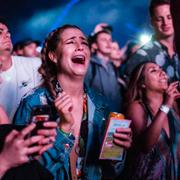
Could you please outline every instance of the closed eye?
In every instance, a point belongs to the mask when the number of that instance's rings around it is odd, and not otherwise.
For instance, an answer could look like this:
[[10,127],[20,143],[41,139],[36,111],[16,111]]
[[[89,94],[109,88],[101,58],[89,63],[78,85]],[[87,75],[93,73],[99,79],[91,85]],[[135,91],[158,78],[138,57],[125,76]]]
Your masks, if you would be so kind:
[[84,45],[89,46],[88,42],[84,41],[81,43],[84,44]]
[[74,41],[69,41],[67,42],[65,43],[67,44],[74,44]]

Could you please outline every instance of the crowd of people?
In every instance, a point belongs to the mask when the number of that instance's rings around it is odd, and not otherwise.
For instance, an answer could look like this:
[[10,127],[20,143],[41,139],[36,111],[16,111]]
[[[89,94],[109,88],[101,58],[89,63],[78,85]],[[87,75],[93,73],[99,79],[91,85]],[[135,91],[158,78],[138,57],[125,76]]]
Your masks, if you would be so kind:
[[[0,18],[0,137],[0,179],[53,179],[57,180],[114,179],[171,179],[175,180],[180,178],[180,111],[179,107],[180,101],[180,63],[174,40],[174,29],[169,0],[151,0],[149,11],[151,23],[155,31],[151,41],[142,46],[136,42],[128,42],[127,48],[121,48],[117,41],[112,39],[113,29],[108,23],[99,23],[87,38],[79,26],[68,24],[61,26],[49,33],[43,44],[41,53],[37,52],[38,41],[30,39],[19,42],[13,46],[7,22]],[[115,145],[124,149],[122,160],[103,160],[99,158],[105,132],[107,128],[110,112],[122,113],[131,123],[129,128],[116,127],[112,137]],[[37,119],[43,123],[37,123]]]

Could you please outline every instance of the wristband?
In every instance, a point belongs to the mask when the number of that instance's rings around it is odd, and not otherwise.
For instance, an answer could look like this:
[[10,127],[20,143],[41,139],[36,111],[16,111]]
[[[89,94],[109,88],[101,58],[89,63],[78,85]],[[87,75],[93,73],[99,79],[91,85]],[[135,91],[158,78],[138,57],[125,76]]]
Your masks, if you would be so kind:
[[59,128],[60,132],[64,135],[66,136],[70,136],[72,134],[70,133],[64,132],[63,130]]
[[166,114],[168,114],[168,113],[170,109],[167,105],[161,105],[160,110]]

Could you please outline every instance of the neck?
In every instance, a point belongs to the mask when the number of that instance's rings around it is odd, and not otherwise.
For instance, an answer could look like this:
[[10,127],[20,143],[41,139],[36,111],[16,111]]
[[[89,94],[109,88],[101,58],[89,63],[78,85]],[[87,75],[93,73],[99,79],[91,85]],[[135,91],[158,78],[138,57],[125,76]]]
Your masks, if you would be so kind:
[[77,79],[73,78],[67,76],[59,75],[58,76],[57,78],[60,84],[61,85],[63,90],[70,95],[74,97],[78,97],[83,95],[84,93],[84,79],[80,78],[75,78]]
[[12,65],[12,60],[11,56],[7,56],[9,57],[2,57],[4,58],[2,62],[0,64],[0,69],[3,73],[3,71],[7,71],[9,68],[10,70],[10,68]]
[[107,63],[110,61],[109,56],[110,55],[104,54],[100,53],[102,52],[97,51],[96,54],[97,56]]
[[156,92],[148,91],[146,94],[146,99],[147,103],[151,108],[153,111],[154,112],[156,113],[159,109],[160,105],[161,106],[163,102],[163,96],[162,92]]
[[166,46],[168,50],[168,52],[170,55],[174,54],[175,51],[174,46],[174,36],[171,36],[167,38],[160,38],[162,39],[158,38],[160,39],[157,38],[159,42]]

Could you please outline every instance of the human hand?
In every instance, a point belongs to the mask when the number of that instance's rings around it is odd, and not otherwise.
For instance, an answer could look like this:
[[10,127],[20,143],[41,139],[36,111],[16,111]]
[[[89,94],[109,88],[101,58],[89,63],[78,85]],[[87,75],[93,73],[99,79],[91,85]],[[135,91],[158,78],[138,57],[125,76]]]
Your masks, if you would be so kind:
[[34,129],[36,125],[35,124],[31,124],[19,132],[15,130],[13,130],[9,133],[5,139],[4,145],[2,150],[0,154],[0,161],[2,165],[3,163],[3,168],[6,170],[24,163],[29,161],[29,155],[39,152],[41,148],[42,147],[36,144],[44,137],[40,135],[39,135],[26,138],[29,133]]
[[106,23],[100,23],[96,25],[93,32],[96,34],[97,33],[103,30],[103,27],[105,27],[109,25]]
[[180,98],[180,93],[177,88],[179,84],[179,82],[177,81],[172,83],[171,83],[167,89],[165,93],[165,99],[164,104],[168,106],[170,109],[173,105],[173,104],[176,99]]
[[114,137],[113,142],[117,145],[118,145],[127,149],[131,147],[132,139],[132,132],[131,128],[117,128],[115,133],[113,135],[113,139]]
[[55,100],[55,106],[61,118],[59,125],[59,128],[63,130],[64,131],[69,133],[73,124],[74,124],[74,121],[72,113],[73,105],[71,97],[65,92],[63,91]]
[[43,125],[46,128],[37,130],[37,134],[40,135],[44,136],[43,137],[43,138],[40,142],[39,140],[39,145],[43,146],[42,147],[39,152],[40,155],[46,151],[48,149],[52,147],[54,142],[55,142],[55,138],[57,133],[56,134],[57,122],[49,121],[48,122],[44,122]]

